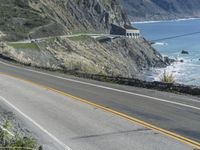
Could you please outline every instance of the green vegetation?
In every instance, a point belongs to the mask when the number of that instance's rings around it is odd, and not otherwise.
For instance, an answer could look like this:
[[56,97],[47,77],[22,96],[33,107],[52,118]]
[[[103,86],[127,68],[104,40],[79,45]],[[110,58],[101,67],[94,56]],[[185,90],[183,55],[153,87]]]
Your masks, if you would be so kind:
[[76,35],[78,36],[69,37],[70,40],[75,41],[84,41],[90,38],[89,36],[85,35]]
[[0,139],[1,143],[0,144],[4,145],[2,146],[7,146],[9,142],[10,138],[10,136],[8,132],[8,131],[11,127],[11,126],[10,122],[6,121],[3,125],[2,127],[4,127],[2,128],[6,130],[1,130],[0,135]]
[[9,133],[9,131],[11,127],[11,125],[9,121],[6,121],[3,125],[1,129],[0,127],[0,144],[1,150],[35,150],[37,146],[36,141],[34,139],[26,137],[23,137],[23,138],[17,135],[14,135],[14,136]]
[[175,80],[173,74],[171,73],[166,72],[166,69],[163,74],[160,78],[160,81],[164,83],[175,83]]
[[100,36],[95,39],[97,40],[103,40],[109,38],[106,36]]
[[17,149],[15,150],[22,149],[27,149],[31,150],[36,148],[36,143],[34,139],[25,137],[24,138],[18,137],[20,136],[15,136],[10,145],[10,147]]
[[100,42],[107,41],[111,40],[112,39],[106,36],[101,36],[95,39]]
[[9,38],[8,39],[18,40],[19,39],[23,39],[28,36],[28,33],[33,29],[43,25],[48,24],[49,20],[46,16],[42,16],[38,14],[38,12],[29,7],[28,2],[29,1],[23,0],[0,0],[0,31],[2,31],[7,34],[9,34]]
[[40,50],[36,43],[32,42],[30,43],[9,43],[9,45],[16,49],[26,49],[35,50],[39,51]]

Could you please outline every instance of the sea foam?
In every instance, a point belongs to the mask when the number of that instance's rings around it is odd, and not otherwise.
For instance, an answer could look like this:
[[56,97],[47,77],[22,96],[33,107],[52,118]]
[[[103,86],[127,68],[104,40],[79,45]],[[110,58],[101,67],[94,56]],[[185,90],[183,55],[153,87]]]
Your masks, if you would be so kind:
[[157,42],[152,45],[166,46],[169,44],[165,42]]
[[135,22],[131,22],[131,24],[146,24],[155,23],[168,22],[177,22],[181,21],[194,20],[199,20],[200,18],[184,18],[182,19],[178,19],[168,20],[164,20],[150,21],[141,21]]

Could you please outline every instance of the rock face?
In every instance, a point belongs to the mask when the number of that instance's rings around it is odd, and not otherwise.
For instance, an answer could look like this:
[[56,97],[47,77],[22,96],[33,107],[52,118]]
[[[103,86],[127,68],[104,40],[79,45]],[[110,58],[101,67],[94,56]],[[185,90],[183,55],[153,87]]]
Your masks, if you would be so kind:
[[124,5],[125,11],[127,12],[131,19],[131,21],[158,20],[174,19],[183,18],[200,17],[200,1],[198,0],[121,0],[121,1]]
[[118,0],[5,0],[0,0],[0,31],[9,35],[7,39],[16,40],[25,38],[30,37],[34,38],[39,37],[55,35],[74,33],[83,32],[93,32],[106,33],[110,31],[110,24],[113,23],[120,25],[129,24],[129,21],[124,13],[121,8],[121,6],[118,2]]
[[111,76],[134,77],[140,72],[151,67],[165,67],[167,63],[164,63],[160,54],[158,53],[142,38],[135,40],[124,38],[119,38],[112,41],[100,42],[99,41],[87,36],[82,37],[66,38],[53,38],[48,40],[37,42],[37,44],[40,50],[23,49],[15,49],[7,45],[0,49],[1,56],[9,58],[28,65],[46,68],[53,69],[59,69],[71,72],[77,72],[93,74],[98,74]]

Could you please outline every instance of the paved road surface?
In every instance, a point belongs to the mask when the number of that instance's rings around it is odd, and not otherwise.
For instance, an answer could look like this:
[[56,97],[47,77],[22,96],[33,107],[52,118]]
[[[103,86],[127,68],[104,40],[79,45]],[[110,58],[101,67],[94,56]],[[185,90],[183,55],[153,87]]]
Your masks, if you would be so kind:
[[47,40],[49,39],[58,37],[63,38],[69,38],[82,36],[86,35],[84,36],[89,36],[95,38],[95,39],[99,37],[105,37],[103,36],[111,38],[119,37],[121,35],[117,35],[103,34],[99,34],[87,33],[83,33],[81,34],[71,34],[67,35],[53,36],[39,38],[26,40],[21,41],[11,42],[12,43],[31,43],[33,41],[40,41]]
[[[37,71],[26,69],[19,67],[11,66],[1,62],[0,65],[0,72],[6,73],[12,75],[43,85],[68,93],[75,96],[80,97],[89,101],[122,113],[132,117],[137,118],[144,121],[162,128],[173,132],[193,140],[200,142],[200,100],[197,98],[189,96],[184,96],[150,90],[112,84],[99,82],[90,80],[80,79],[71,76],[67,76],[56,73],[41,73]],[[186,142],[188,140],[182,139]]]
[[28,83],[2,75],[0,75],[0,102],[10,107],[11,111],[15,110],[21,118],[26,117],[23,119],[26,125],[34,131],[34,135],[40,139],[44,149],[47,150],[71,150],[69,149],[78,150],[123,150],[121,149],[131,150],[135,149],[140,150],[153,150],[157,149],[168,150],[192,150],[192,148],[163,135],[154,132],[141,126],[132,123],[126,120],[104,111],[100,110],[67,97],[40,87],[34,86]]

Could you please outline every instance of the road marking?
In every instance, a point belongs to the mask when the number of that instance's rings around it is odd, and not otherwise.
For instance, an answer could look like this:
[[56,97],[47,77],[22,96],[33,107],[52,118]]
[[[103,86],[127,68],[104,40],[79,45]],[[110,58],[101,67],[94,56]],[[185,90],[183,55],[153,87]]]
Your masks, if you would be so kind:
[[51,88],[47,86],[36,83],[22,78],[16,77],[15,76],[3,73],[0,73],[0,74],[11,78],[16,79],[23,82],[31,84],[31,85],[39,87],[56,93],[67,97],[73,99],[71,100],[79,101],[83,103],[99,109],[103,110],[103,111],[111,113],[117,116],[127,120],[133,123],[136,123],[146,128],[151,129],[159,133],[167,136],[171,138],[181,142],[185,144],[189,145],[192,147],[200,149],[200,143],[182,136],[167,130],[161,128],[143,121],[139,119],[129,116],[125,114],[109,108],[107,108],[103,106],[93,103],[88,100],[83,99],[72,95],[55,89]]
[[66,150],[72,150],[71,148],[66,145],[53,135],[49,132],[36,122],[24,113],[18,108],[11,103],[3,97],[1,95],[0,97],[1,101],[2,101],[8,105],[17,112],[21,114],[21,115],[32,123],[41,130],[45,133],[55,141]]
[[[8,66],[15,68],[26,70],[32,72],[40,74],[45,75],[56,78],[68,81],[77,83],[85,85],[87,85],[100,88],[113,91],[127,94],[136,96],[145,98],[150,99],[156,101],[172,104],[173,104],[184,107],[195,109],[199,111],[200,109],[199,107],[194,106],[182,103],[176,102],[171,101],[159,98],[154,97],[141,94],[131,92],[123,90],[113,88],[100,85],[98,85],[90,83],[85,82],[72,79],[61,77],[60,76],[52,75],[47,73],[34,70],[29,69],[16,66],[11,65],[3,62],[1,60],[0,63],[1,63]],[[196,100],[191,100],[194,101]]]
[[184,98],[184,100],[189,102],[190,101],[198,103],[200,103],[200,99],[198,100],[187,98],[189,99]]

